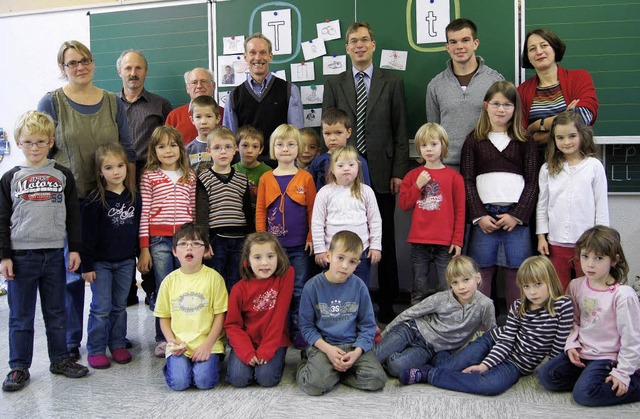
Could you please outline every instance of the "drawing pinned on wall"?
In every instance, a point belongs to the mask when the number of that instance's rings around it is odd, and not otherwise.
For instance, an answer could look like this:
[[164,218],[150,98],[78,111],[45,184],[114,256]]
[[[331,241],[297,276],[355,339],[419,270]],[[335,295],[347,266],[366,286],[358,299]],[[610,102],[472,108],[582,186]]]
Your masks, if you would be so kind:
[[311,109],[304,109],[304,127],[321,127],[322,108],[313,108]]
[[231,91],[224,91],[218,93],[218,104],[224,108],[226,105],[228,101]]
[[313,81],[315,78],[315,70],[313,62],[304,62],[300,63],[295,63],[290,65],[291,69],[291,81],[294,82]]
[[272,49],[273,55],[284,55],[292,53],[292,34],[291,13],[291,9],[280,9],[282,10],[261,11],[261,31],[272,43]]
[[324,22],[316,24],[317,28],[317,34],[320,39],[327,41],[338,39],[341,37],[340,26],[339,20],[328,20],[328,19]]
[[244,47],[245,35],[235,35],[237,36],[223,37],[223,55],[236,54],[242,54],[244,51]]
[[231,55],[227,56],[218,56],[218,86],[225,87],[236,86],[244,82],[247,77],[247,65],[242,55]]
[[446,42],[446,37],[445,28],[450,22],[450,0],[416,0],[416,36],[418,44]]
[[315,104],[322,104],[324,89],[324,85],[312,85],[308,86],[300,86],[301,92],[302,105]]
[[301,43],[302,48],[305,61],[306,61],[322,56],[326,54],[326,49],[324,41],[320,38],[316,38]]
[[273,74],[277,77],[285,81],[287,81],[286,72],[284,69],[282,69],[278,70],[272,71],[272,75]]
[[332,75],[339,74],[345,71],[347,67],[346,64],[346,55],[332,55],[328,56],[323,56],[323,75]]
[[380,68],[388,69],[406,71],[406,66],[407,58],[408,54],[407,51],[387,50],[383,49],[381,53]]

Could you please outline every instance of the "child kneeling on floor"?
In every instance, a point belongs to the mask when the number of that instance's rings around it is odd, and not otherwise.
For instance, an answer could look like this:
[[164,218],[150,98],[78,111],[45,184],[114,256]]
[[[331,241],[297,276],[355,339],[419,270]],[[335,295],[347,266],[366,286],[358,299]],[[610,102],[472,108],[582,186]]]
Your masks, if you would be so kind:
[[319,395],[331,391],[339,381],[350,386],[371,391],[382,389],[386,382],[386,375],[382,367],[371,350],[376,327],[372,303],[365,283],[353,273],[360,262],[363,249],[362,241],[357,234],[349,231],[340,231],[333,236],[327,256],[329,263],[329,270],[315,276],[306,283],[303,290],[300,305],[300,329],[304,338],[311,346],[306,350],[307,358],[298,368],[297,381],[301,389],[309,395]]
[[200,389],[211,389],[217,384],[225,345],[223,326],[228,303],[228,296],[223,278],[215,270],[203,265],[203,256],[211,249],[205,231],[193,223],[186,223],[174,235],[172,244],[173,254],[180,262],[180,268],[172,272],[163,280],[158,293],[154,315],[159,318],[160,326],[167,343],[166,350],[166,364],[163,370],[167,384],[173,390],[184,390],[193,385]]

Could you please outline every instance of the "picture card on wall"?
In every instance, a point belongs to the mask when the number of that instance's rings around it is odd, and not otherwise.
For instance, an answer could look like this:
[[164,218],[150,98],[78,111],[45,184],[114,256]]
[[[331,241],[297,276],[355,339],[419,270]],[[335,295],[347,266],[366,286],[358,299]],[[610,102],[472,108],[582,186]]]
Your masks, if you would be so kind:
[[291,13],[291,9],[282,9],[278,10],[265,11],[261,12],[261,33],[271,40],[272,44],[272,49],[273,55],[284,55],[292,53],[292,36]]
[[304,127],[321,127],[322,108],[313,108],[311,109],[304,109]]
[[306,61],[322,56],[326,54],[326,50],[324,41],[319,38],[309,40],[301,43],[303,51],[305,61]]
[[287,81],[286,72],[284,69],[279,69],[281,70],[276,70],[271,72],[277,77],[285,81]]
[[223,91],[218,93],[218,102],[219,106],[224,107],[222,108],[226,107],[231,91]]
[[295,63],[290,65],[291,69],[291,81],[294,82],[313,81],[315,78],[314,62],[303,62],[301,63]]
[[327,20],[324,22],[316,24],[317,28],[317,32],[318,38],[328,41],[338,39],[342,38],[341,37],[339,20]]
[[407,55],[407,51],[385,50],[383,49],[381,53],[380,67],[385,69],[400,70],[406,70]]
[[300,86],[301,92],[302,105],[313,104],[322,104],[323,97],[324,87],[323,85],[312,85],[308,86]]
[[323,56],[323,75],[330,75],[339,74],[343,72],[347,69],[346,62],[347,64],[346,55],[332,55],[328,56]]
[[244,47],[245,35],[234,35],[236,36],[223,37],[223,55],[236,54],[242,54],[244,51]]
[[218,85],[222,87],[236,86],[242,83],[246,80],[248,71],[247,64],[242,55],[231,55],[227,56],[218,56]]

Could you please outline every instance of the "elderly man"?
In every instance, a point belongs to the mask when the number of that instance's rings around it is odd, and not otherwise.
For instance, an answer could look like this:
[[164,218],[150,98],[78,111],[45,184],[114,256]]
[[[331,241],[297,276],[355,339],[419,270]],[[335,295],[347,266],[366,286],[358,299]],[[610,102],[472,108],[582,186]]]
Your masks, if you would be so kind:
[[[205,95],[209,96],[213,96],[216,85],[212,71],[202,68],[196,68],[185,73],[184,78],[186,85],[186,90],[192,100],[197,97]],[[166,124],[175,127],[182,135],[185,146],[198,136],[197,130],[190,118],[189,109],[189,103],[184,105],[173,110],[167,118]],[[224,108],[219,107],[220,116],[224,116]]]
[[243,125],[251,125],[263,132],[265,142],[262,154],[266,159],[269,155],[269,139],[275,128],[284,123],[289,123],[299,128],[303,128],[303,110],[299,88],[291,83],[282,80],[274,76],[269,70],[269,63],[273,58],[271,41],[259,32],[250,36],[245,42],[245,49],[244,56],[249,68],[249,76],[245,82],[237,87],[231,92],[222,124],[235,132]]

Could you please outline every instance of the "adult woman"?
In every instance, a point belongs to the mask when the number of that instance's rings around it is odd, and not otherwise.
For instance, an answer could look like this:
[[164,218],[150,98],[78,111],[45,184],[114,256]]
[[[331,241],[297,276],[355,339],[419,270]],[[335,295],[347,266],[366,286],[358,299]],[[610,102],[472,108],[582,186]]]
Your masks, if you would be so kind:
[[536,29],[527,33],[522,53],[522,67],[535,69],[536,75],[522,83],[518,88],[523,106],[523,120],[526,128],[540,146],[546,145],[549,137],[548,132],[556,115],[565,110],[574,110],[579,113],[587,125],[593,125],[597,119],[598,102],[592,79],[588,72],[584,70],[568,70],[557,65],[563,58],[566,46],[552,31],[545,29]]
[[[116,96],[93,85],[95,66],[92,54],[86,46],[77,41],[68,41],[63,43],[58,52],[57,59],[62,78],[68,81],[65,86],[45,94],[38,104],[38,110],[48,113],[56,121],[55,142],[52,157],[59,163],[69,168],[74,175],[81,205],[84,198],[96,185],[94,162],[95,151],[101,144],[119,141],[124,148],[130,161],[135,161],[135,153],[133,149],[125,111],[121,101],[116,100]],[[79,358],[79,349],[82,336],[84,299],[84,284],[79,273],[67,273],[67,346],[72,357]]]

